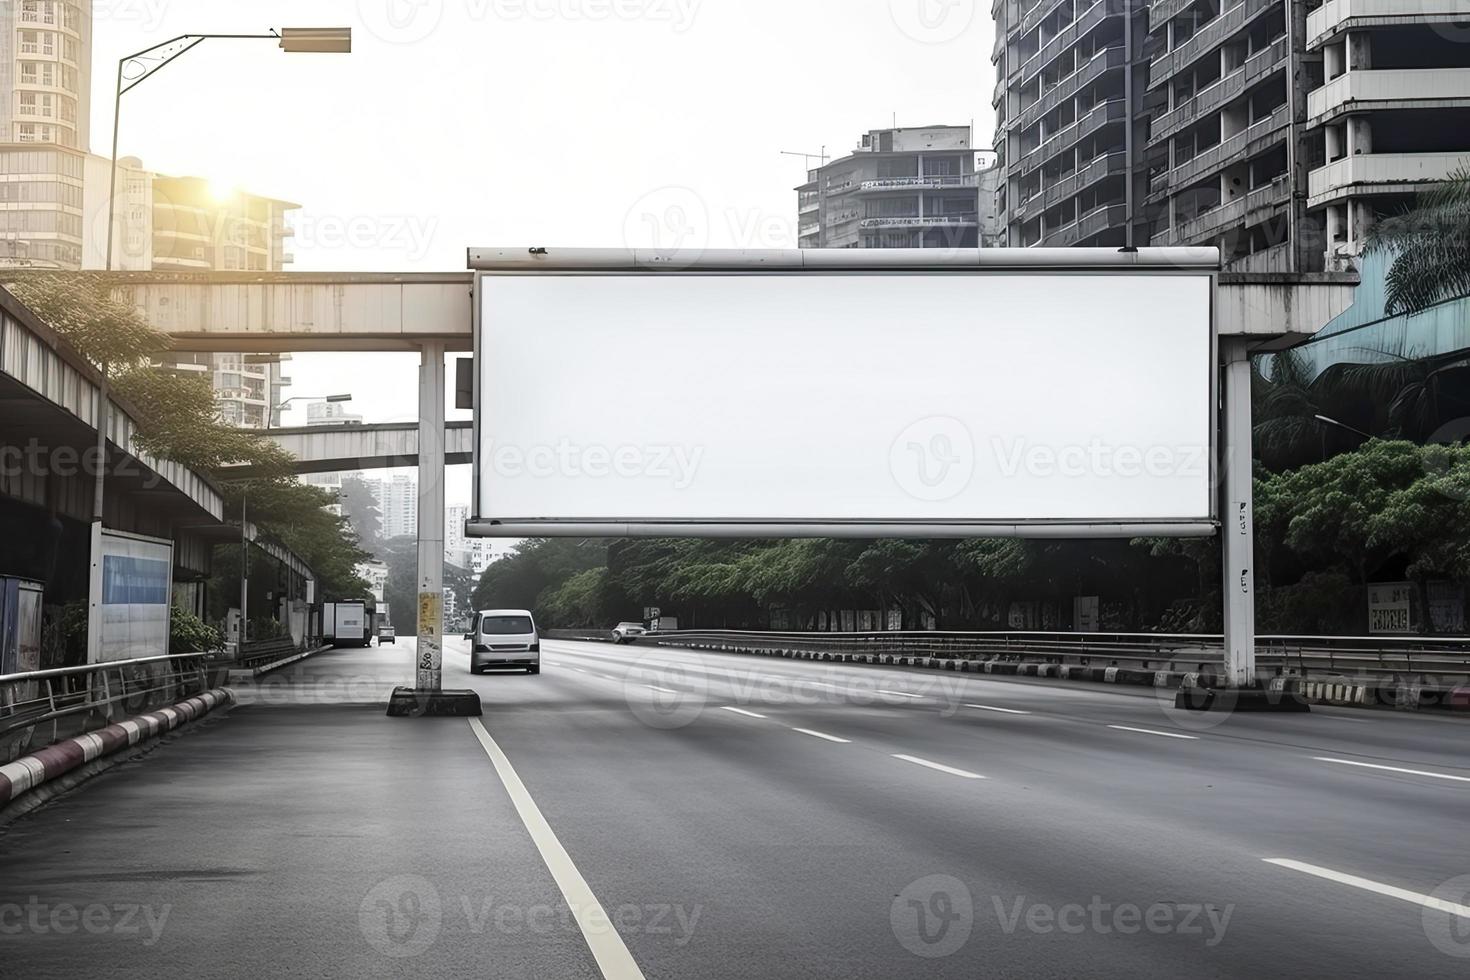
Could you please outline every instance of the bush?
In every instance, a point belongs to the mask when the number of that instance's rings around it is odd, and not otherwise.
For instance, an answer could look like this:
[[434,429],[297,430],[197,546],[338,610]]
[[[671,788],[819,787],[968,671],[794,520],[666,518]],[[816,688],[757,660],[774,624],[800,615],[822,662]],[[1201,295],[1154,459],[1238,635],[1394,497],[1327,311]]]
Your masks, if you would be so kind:
[[215,651],[223,647],[223,636],[219,631],[196,616],[175,606],[171,614],[169,653],[180,654]]

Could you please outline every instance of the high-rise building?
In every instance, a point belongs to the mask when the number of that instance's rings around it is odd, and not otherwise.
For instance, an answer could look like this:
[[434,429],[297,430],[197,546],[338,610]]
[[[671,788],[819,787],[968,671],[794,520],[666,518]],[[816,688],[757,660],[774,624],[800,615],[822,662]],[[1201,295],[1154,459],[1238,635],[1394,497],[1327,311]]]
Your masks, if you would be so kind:
[[74,0],[10,0],[0,4],[0,265],[73,270],[80,266],[84,237],[83,183],[90,125],[91,3]]
[[798,235],[801,248],[941,248],[978,247],[984,235],[992,238],[999,227],[986,228],[994,218],[999,171],[977,171],[971,128],[966,125],[874,130],[864,135],[852,154],[809,171],[807,182],[798,187]]
[[[1128,71],[1133,73],[1135,243],[1139,245],[1216,245],[1232,271],[1307,272],[1338,266],[1345,255],[1360,253],[1373,222],[1402,209],[1420,191],[1470,162],[1470,52],[1455,24],[1467,12],[1462,0],[1160,0],[1145,5],[1142,0],[995,0],[998,136],[1005,174],[1002,201],[1009,245],[1110,245],[1122,243],[1127,218]],[[1132,44],[1123,29],[1132,10]]]
[[[1136,195],[1141,185],[1136,172],[1130,177],[1127,148],[1131,125],[1137,158],[1142,159],[1144,127],[1141,113],[1131,122],[1126,106],[1131,72],[1136,105],[1143,95],[1145,19],[1145,0],[992,0],[997,36],[992,55],[998,79],[992,101],[997,114],[995,143],[1004,168],[1000,202],[1007,246],[1124,246],[1130,179]],[[1148,244],[1141,217],[1134,222],[1137,244]]]
[[[307,404],[307,426],[336,426],[362,423],[362,416],[346,412],[346,404],[321,401],[312,401]],[[343,485],[344,472],[333,472],[301,475],[300,480],[308,484],[330,492],[340,497]],[[340,516],[343,512],[340,503],[328,506],[331,512]],[[280,412],[278,406],[276,420],[278,424]],[[290,355],[282,355],[284,359]]]
[[446,508],[445,559],[447,563],[469,570],[477,579],[494,560],[493,542],[489,539],[468,537],[465,533],[465,525],[470,516],[470,507],[461,505]]
[[372,484],[379,508],[383,540],[389,540],[397,537],[418,536],[418,487],[413,477],[405,474],[397,474],[389,478],[378,480]]

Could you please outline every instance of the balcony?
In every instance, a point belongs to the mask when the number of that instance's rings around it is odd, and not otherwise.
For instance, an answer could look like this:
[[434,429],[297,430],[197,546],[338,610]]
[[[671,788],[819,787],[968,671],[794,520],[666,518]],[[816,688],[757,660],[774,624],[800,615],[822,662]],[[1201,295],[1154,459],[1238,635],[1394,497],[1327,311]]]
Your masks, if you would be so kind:
[[1171,189],[1176,191],[1187,186],[1213,171],[1218,170],[1244,155],[1254,155],[1252,144],[1284,129],[1288,122],[1288,107],[1284,104],[1275,109],[1272,113],[1175,167],[1164,180],[1150,185],[1152,194]]
[[937,227],[978,227],[978,215],[973,213],[947,215],[871,217],[862,219],[860,226],[863,230],[882,230],[913,229]]
[[1250,57],[1233,71],[1156,118],[1152,124],[1149,142],[1154,144],[1172,135],[1205,114],[1216,110],[1238,97],[1249,87],[1268,75],[1284,66],[1287,54],[1286,41],[1284,37]]
[[1052,135],[1039,145],[1021,156],[1019,169],[1023,173],[1028,173],[1056,155],[1072,148],[1088,136],[1099,130],[1109,123],[1126,120],[1126,104],[1121,100],[1112,100],[1095,106],[1080,118]]
[[1268,11],[1279,7],[1281,0],[1243,0],[1204,25],[1197,33],[1155,59],[1150,66],[1148,87],[1151,91],[1161,85],[1180,70],[1214,49]]
[[1448,24],[1467,19],[1465,0],[1328,0],[1307,16],[1307,50],[1313,50],[1334,40],[1344,31],[1372,26],[1383,26],[1403,24]]
[[1077,171],[1045,187],[1041,194],[1043,206],[1049,208],[1075,195],[1106,177],[1126,173],[1126,153],[1121,150],[1101,155],[1080,167]]
[[[1124,51],[1120,48],[1109,48],[1098,52],[1077,70],[1061,79],[1035,102],[1024,108],[1017,114],[1014,125],[1027,131],[1064,100],[1072,97],[1086,85],[1099,78],[1110,69],[1121,69],[1124,65]],[[1121,94],[1122,86],[1121,82],[1117,91]]]
[[818,234],[821,228],[820,222],[816,223],[802,224],[798,226],[798,233],[799,237],[806,237]]
[[1055,59],[1062,50],[1074,47],[1079,40],[1094,29],[1110,16],[1122,16],[1122,12],[1110,9],[1112,5],[1110,0],[1097,0],[1060,31],[1041,45],[1037,52],[1018,65],[1011,69],[1007,80],[1024,84],[1032,80],[1041,69]]
[[1445,180],[1455,170],[1470,164],[1470,150],[1457,152],[1434,153],[1362,154],[1343,158],[1311,171],[1308,177],[1308,208],[1315,208],[1349,197],[1390,193],[1403,194],[1416,192],[1431,184]]
[[1308,94],[1308,121],[1317,124],[1326,123],[1349,113],[1376,109],[1415,108],[1439,108],[1470,105],[1470,68],[1434,68],[1428,69],[1354,70],[1343,74]]
[[975,173],[959,175],[936,175],[881,179],[863,181],[858,188],[861,193],[892,191],[964,189],[971,188],[978,188],[978,178]]
[[1203,213],[1188,221],[1181,222],[1172,231],[1153,237],[1151,245],[1175,245],[1204,244],[1227,228],[1256,224],[1268,217],[1270,212],[1289,202],[1290,180],[1285,174],[1270,183],[1255,189],[1244,196]]
[[1048,229],[1039,244],[1049,247],[1069,247],[1114,227],[1122,227],[1126,220],[1126,205],[1120,203],[1104,205],[1094,209],[1081,216],[1078,221],[1053,229]]

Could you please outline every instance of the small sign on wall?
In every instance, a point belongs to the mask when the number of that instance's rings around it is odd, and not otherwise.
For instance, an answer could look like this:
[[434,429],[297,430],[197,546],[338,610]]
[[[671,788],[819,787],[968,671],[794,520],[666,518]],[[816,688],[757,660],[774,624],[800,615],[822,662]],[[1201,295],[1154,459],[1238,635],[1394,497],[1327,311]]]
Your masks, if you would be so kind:
[[1369,584],[1368,588],[1369,630],[1370,634],[1409,634],[1413,632],[1412,615],[1413,584],[1406,582]]

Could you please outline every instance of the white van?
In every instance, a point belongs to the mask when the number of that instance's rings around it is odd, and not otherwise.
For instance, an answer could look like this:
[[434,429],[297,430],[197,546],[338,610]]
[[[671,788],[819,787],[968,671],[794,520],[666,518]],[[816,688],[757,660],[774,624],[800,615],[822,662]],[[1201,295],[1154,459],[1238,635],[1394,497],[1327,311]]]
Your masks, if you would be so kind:
[[540,652],[539,637],[532,613],[526,610],[488,610],[475,613],[470,634],[472,638],[471,673],[478,673],[487,668],[524,667],[529,674],[540,674]]

